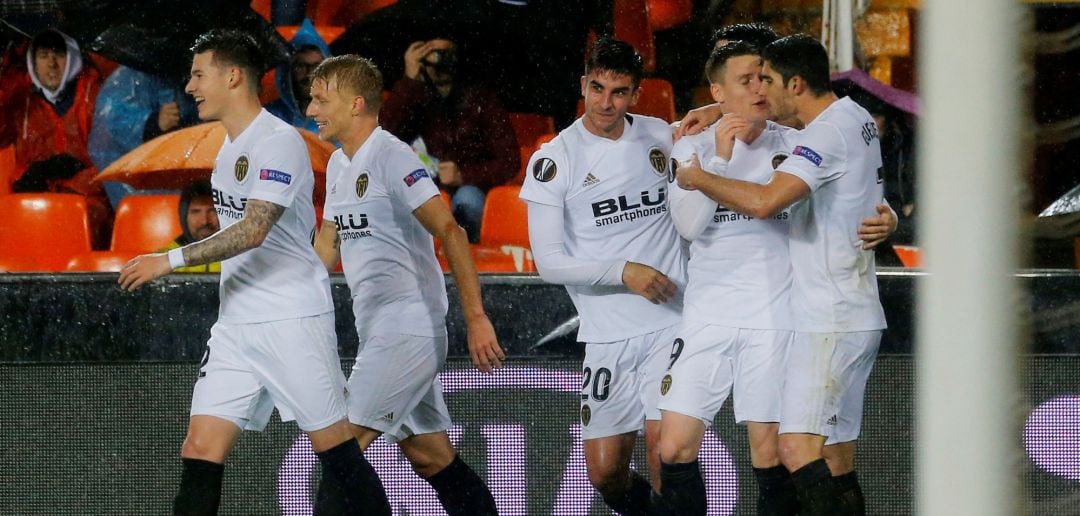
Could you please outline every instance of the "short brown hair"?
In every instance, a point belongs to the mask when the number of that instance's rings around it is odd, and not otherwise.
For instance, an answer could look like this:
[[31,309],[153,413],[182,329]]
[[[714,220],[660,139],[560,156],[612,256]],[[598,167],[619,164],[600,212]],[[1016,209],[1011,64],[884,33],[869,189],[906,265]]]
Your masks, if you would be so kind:
[[311,81],[321,80],[328,84],[335,82],[339,90],[346,89],[355,94],[364,98],[367,112],[371,114],[378,114],[381,105],[383,84],[382,74],[371,60],[352,54],[348,54],[326,58],[312,71]]

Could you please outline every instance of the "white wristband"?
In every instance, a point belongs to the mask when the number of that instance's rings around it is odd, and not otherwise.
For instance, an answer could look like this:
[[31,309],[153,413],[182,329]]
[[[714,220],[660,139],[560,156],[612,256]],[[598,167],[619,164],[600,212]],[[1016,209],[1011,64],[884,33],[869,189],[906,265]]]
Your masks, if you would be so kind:
[[167,255],[170,265],[174,270],[186,266],[186,262],[183,255],[182,248],[176,248],[168,251]]

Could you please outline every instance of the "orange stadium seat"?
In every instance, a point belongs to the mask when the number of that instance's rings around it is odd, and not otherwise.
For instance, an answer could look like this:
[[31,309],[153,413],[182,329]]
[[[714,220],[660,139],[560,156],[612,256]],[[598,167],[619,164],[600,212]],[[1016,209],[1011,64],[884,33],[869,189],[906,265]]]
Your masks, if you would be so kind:
[[478,272],[489,273],[523,273],[536,272],[535,263],[530,249],[512,244],[506,244],[497,246],[488,246],[478,245],[472,247],[472,253]]
[[66,267],[66,271],[71,272],[119,272],[127,262],[139,253],[132,251],[93,251],[76,255],[70,259]]
[[655,31],[668,29],[682,24],[687,22],[691,19],[693,4],[692,0],[647,0],[648,18],[650,28]]
[[520,186],[513,186],[505,185],[495,187],[488,191],[481,223],[480,238],[480,244],[490,246],[509,244],[525,247],[529,246],[527,222],[527,204],[519,198]]
[[615,0],[613,10],[613,25],[615,38],[631,44],[643,58],[644,70],[652,72],[655,68],[656,61],[655,52],[654,37],[649,18],[646,0]]
[[11,186],[14,181],[15,163],[14,146],[8,146],[0,149],[0,195],[11,193]]
[[520,147],[520,167],[518,173],[510,180],[505,184],[511,186],[521,186],[525,179],[527,171],[528,163],[534,153],[545,143],[549,142],[558,135],[553,132],[538,136],[530,145]]
[[525,113],[510,113],[510,121],[519,146],[524,147],[530,147],[537,138],[545,134],[554,133],[555,129],[554,119],[551,117],[537,114]]
[[180,195],[174,194],[158,194],[156,195],[130,195],[123,198],[118,206],[115,218],[110,249],[114,251],[133,251],[138,253],[153,252],[166,246],[182,232],[178,215]]
[[906,268],[918,268],[922,266],[922,258],[921,249],[915,246],[901,245],[893,245],[894,251],[899,258],[902,264]]
[[673,87],[667,80],[656,78],[646,78],[641,81],[640,87],[641,91],[637,104],[630,108],[629,112],[660,118],[670,123],[675,120],[675,111]]
[[0,196],[0,248],[7,268],[12,271],[32,271],[55,272],[64,270],[72,256],[91,251],[86,204],[84,196],[72,194],[34,193],[30,194],[10,194]]

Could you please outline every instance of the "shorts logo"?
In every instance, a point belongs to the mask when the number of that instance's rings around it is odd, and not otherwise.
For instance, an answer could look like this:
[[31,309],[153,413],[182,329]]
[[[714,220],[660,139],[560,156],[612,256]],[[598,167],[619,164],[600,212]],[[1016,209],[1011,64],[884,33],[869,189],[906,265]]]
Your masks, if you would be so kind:
[[270,169],[260,169],[259,180],[266,180],[278,182],[287,185],[291,184],[291,180],[292,178],[290,174],[281,171]]
[[548,182],[555,178],[557,171],[557,167],[554,161],[548,158],[541,158],[535,162],[532,168],[532,174],[535,179],[540,182]]
[[656,174],[662,177],[671,175],[668,169],[669,161],[661,149],[655,147],[650,149],[649,154],[649,161]]
[[394,417],[394,413],[390,412],[377,419],[381,421],[393,422]]
[[368,187],[369,181],[369,177],[367,173],[363,172],[358,176],[355,187],[356,194],[359,199],[362,199],[364,196]]
[[826,422],[826,425],[832,426],[836,426],[837,424],[837,417],[834,413]]
[[240,155],[237,159],[234,165],[234,178],[238,183],[242,183],[247,176],[249,168],[249,161],[246,155]]
[[418,169],[405,176],[403,180],[408,187],[412,186],[421,179],[430,177],[425,169]]
[[788,155],[785,153],[777,153],[772,156],[771,161],[772,168],[776,169],[787,159]]
[[591,420],[591,409],[587,404],[583,404],[581,408],[581,414],[580,412],[581,421],[583,426],[588,426]]
[[798,146],[792,151],[792,155],[800,156],[815,164],[816,166],[820,167],[823,160],[821,156],[808,147]]
[[672,377],[669,373],[662,378],[660,389],[661,395],[666,395],[669,391],[672,384]]

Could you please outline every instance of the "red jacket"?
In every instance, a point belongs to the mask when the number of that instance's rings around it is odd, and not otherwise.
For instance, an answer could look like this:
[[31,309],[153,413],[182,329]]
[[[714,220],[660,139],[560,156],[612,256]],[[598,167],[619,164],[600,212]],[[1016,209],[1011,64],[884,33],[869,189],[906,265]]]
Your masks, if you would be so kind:
[[92,168],[87,146],[97,96],[101,83],[100,74],[93,67],[84,67],[74,84],[68,86],[76,89],[73,103],[63,116],[58,115],[54,108],[33,86],[29,75],[24,68],[9,70],[0,81],[0,147],[15,145],[16,171],[7,178],[11,183],[20,178],[31,163],[62,153],[69,153],[89,166],[70,179],[58,182],[55,190],[81,193],[85,195],[98,193],[102,188],[89,182],[98,172]]

